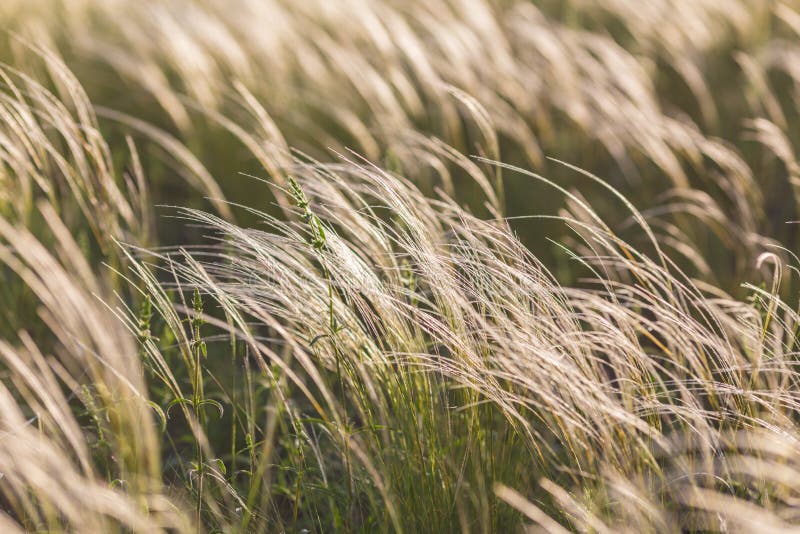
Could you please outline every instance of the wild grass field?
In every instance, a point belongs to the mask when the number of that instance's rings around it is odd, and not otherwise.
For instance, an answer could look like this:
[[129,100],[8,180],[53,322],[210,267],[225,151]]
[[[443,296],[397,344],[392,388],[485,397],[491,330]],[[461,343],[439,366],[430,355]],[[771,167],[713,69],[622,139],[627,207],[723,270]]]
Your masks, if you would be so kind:
[[800,2],[792,0],[0,0],[0,531],[104,533],[397,532],[800,532],[800,126]]

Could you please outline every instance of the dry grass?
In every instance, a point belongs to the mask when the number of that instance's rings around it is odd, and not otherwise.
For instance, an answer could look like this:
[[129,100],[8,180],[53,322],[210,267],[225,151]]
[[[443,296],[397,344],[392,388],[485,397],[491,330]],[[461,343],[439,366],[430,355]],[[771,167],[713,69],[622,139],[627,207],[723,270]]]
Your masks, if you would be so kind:
[[4,530],[97,532],[510,531],[554,532],[787,531],[799,528],[800,413],[797,364],[799,314],[795,220],[800,214],[796,96],[800,81],[800,14],[796,2],[690,1],[531,2],[506,0],[178,1],[10,0],[0,4],[0,19],[11,31],[0,46],[6,64],[0,70],[0,404],[0,521]]

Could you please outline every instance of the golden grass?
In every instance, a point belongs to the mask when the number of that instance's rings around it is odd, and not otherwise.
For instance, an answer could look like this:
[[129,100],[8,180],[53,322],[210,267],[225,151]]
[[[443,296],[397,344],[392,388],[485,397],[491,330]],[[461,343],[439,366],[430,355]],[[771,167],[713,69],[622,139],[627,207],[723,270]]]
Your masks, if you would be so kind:
[[177,1],[13,0],[0,4],[0,19],[11,31],[0,46],[0,320],[0,523],[8,531],[143,532],[399,531],[782,532],[798,528],[800,432],[796,231],[785,222],[800,217],[795,99],[800,80],[800,16],[796,2],[693,0],[531,2],[508,0]]

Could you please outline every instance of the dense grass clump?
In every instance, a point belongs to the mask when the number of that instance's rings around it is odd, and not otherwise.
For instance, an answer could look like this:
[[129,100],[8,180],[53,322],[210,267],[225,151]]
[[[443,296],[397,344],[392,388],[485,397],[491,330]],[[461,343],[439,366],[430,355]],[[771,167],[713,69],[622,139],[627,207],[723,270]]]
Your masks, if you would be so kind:
[[800,5],[793,1],[697,0],[566,2],[515,0],[233,0],[5,0],[0,12],[0,175],[0,530],[11,532],[517,532],[781,532],[800,529],[799,261],[800,177],[797,96],[800,85]]

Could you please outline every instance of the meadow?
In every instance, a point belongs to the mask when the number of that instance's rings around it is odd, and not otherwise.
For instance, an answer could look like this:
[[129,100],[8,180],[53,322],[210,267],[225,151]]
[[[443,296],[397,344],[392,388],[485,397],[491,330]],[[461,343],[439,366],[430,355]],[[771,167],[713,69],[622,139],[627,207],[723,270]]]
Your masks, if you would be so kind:
[[0,531],[97,533],[402,532],[800,532],[800,259],[800,2],[791,0],[13,0],[0,0],[0,37]]

